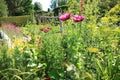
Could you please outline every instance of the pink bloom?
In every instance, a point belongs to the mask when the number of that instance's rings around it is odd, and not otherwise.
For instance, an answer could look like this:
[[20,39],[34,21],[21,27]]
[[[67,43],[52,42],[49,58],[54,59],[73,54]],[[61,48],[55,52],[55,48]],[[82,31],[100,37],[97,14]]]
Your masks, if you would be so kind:
[[64,21],[68,20],[69,18],[70,20],[70,13],[66,13],[66,14],[60,16],[59,19],[59,20]]
[[44,28],[40,28],[40,30],[46,33],[51,29]]
[[19,31],[20,31],[20,28],[19,27],[15,27],[16,30]]
[[47,32],[50,30],[45,28],[44,27],[43,32],[47,33]]
[[80,22],[84,20],[86,18],[84,16],[74,15],[73,20],[75,22]]
[[44,28],[40,28],[40,29],[42,32]]

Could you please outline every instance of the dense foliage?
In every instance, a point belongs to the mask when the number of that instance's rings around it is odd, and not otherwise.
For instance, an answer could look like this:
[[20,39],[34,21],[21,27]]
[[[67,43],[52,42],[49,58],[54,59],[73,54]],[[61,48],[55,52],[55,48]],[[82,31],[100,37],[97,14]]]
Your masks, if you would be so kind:
[[8,12],[7,11],[7,6],[4,0],[0,0],[0,17],[5,16],[7,16]]
[[5,0],[7,4],[8,8],[8,11],[10,16],[14,16],[27,15],[31,14],[33,11],[32,0]]
[[39,2],[35,2],[34,4],[34,8],[35,12],[41,11],[42,9],[42,4]]
[[118,24],[116,23],[119,23],[119,17],[120,5],[118,4],[117,4],[111,8],[108,12],[105,12],[104,16],[98,15],[102,12],[100,12],[100,8],[99,6],[100,0],[68,0],[68,11],[64,11],[64,13],[59,16],[59,21],[60,25],[49,25],[54,22],[50,21],[49,20],[49,24],[44,24],[45,25],[39,24],[40,25],[32,24],[28,24],[24,26],[26,27],[19,27],[13,24],[9,23],[5,23],[0,26],[2,26],[2,30],[7,34],[11,41],[11,45],[7,46],[7,40],[1,39],[0,44],[0,80],[120,80],[120,28]]
[[115,6],[115,5],[120,3],[120,1],[118,0],[100,0],[99,4],[100,10],[99,10],[101,14],[101,16],[104,16],[105,13]]
[[5,23],[11,23],[15,24],[19,26],[23,26],[29,23],[32,23],[33,21],[33,17],[29,15],[25,15],[27,16],[19,16],[5,17],[1,17],[0,20],[1,23],[0,24]]
[[51,0],[51,5],[50,6],[52,10],[58,7],[59,6],[66,5],[67,4],[67,0]]

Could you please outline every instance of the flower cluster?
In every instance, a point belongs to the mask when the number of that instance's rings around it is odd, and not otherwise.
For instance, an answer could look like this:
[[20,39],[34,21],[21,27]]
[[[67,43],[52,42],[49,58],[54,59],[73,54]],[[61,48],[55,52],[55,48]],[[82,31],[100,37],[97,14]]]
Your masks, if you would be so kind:
[[22,37],[23,36],[23,32],[20,30],[19,26],[16,25],[11,23],[2,23],[1,27],[2,25],[2,29],[12,40],[13,36],[18,37]]
[[[74,15],[72,18],[74,22],[80,22],[84,20],[86,18],[84,16]],[[59,18],[59,20],[64,21],[68,20],[68,18],[69,20],[71,16],[70,13],[68,13],[61,15]]]
[[49,32],[49,31],[53,29],[49,27],[47,28],[41,28],[39,29],[45,33]]

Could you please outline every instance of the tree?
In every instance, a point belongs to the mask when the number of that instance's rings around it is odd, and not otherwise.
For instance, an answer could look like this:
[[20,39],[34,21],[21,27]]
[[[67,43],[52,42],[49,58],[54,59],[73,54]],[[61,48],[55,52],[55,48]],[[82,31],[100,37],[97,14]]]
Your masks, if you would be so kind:
[[32,13],[33,8],[32,4],[32,0],[5,0],[8,6],[9,15],[14,16],[24,15],[28,15]]
[[34,4],[34,8],[35,12],[42,10],[42,4],[39,2],[35,2]]
[[51,0],[51,5],[50,6],[52,10],[59,6],[66,5],[68,1],[66,0]]
[[55,16],[58,16],[60,11],[61,14],[62,13],[64,13],[64,11],[68,10],[68,0],[51,0],[51,4],[50,7],[52,11],[53,11]]
[[7,12],[8,14],[7,10],[7,6],[4,0],[0,0],[0,17],[5,16],[7,16]]

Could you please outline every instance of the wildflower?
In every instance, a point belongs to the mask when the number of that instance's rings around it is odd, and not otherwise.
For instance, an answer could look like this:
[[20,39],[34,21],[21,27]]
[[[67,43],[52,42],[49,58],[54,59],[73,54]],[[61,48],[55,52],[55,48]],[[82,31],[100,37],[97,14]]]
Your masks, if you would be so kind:
[[12,48],[14,49],[16,47],[20,47],[18,48],[23,47],[25,46],[25,45],[23,41],[23,38],[15,38],[15,39],[12,44]]
[[49,27],[47,28],[40,28],[40,30],[46,33],[50,30],[51,30],[53,29]]
[[45,29],[47,28],[43,29],[43,32],[46,33],[50,30],[49,29]]
[[2,26],[3,31],[12,39],[14,37],[12,36],[21,37],[23,34],[19,27],[11,23],[3,23]]
[[8,49],[8,51],[10,55],[10,56],[14,53],[14,49],[12,47]]
[[24,38],[25,43],[27,40],[29,42],[31,39],[31,37],[29,36],[25,37]]
[[40,28],[40,29],[42,32],[44,28]]
[[84,16],[74,15],[73,20],[75,22],[80,22],[84,20],[86,18]]
[[91,52],[95,53],[100,51],[96,48],[88,48],[89,53],[90,52]]
[[34,63],[29,64],[26,66],[30,67],[33,67],[38,66]]
[[103,22],[109,22],[108,18],[106,17],[102,17],[101,20]]
[[113,40],[110,42],[112,42],[111,46],[113,47],[117,47],[119,42],[118,40]]
[[65,21],[69,19],[70,19],[70,13],[66,13],[66,14],[60,16],[59,18],[61,21]]
[[68,65],[67,67],[67,71],[69,71],[73,70],[73,65]]
[[106,27],[102,30],[105,32],[109,32],[112,31],[110,27]]

